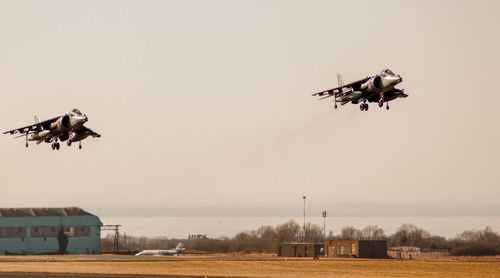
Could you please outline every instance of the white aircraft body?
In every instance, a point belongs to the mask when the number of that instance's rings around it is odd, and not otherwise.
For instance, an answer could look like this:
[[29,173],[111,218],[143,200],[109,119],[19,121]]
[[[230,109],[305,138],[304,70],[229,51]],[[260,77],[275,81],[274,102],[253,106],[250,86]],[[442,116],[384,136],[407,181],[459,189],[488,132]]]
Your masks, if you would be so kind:
[[183,244],[181,243],[179,243],[177,247],[175,249],[165,250],[144,250],[134,255],[137,256],[178,256],[186,248],[183,248]]

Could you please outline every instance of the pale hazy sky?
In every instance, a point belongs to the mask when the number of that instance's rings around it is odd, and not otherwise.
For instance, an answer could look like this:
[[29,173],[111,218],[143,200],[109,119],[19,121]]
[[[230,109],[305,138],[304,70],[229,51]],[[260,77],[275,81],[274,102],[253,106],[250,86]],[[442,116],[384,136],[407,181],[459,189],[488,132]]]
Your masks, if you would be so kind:
[[[63,145],[60,151],[52,151],[49,144],[24,148],[24,141],[3,134],[0,139],[1,167],[1,207],[78,206],[91,211],[123,208],[124,214],[131,208],[174,206],[188,208],[216,206],[231,210],[243,207],[273,206],[300,207],[302,195],[307,195],[311,205],[332,206],[340,203],[441,205],[445,206],[490,204],[500,206],[500,92],[499,88],[500,60],[500,1],[281,1],[0,1],[0,130],[4,131],[32,123],[35,112],[43,120],[78,108],[89,117],[88,127],[102,134],[101,138],[83,140],[84,150]],[[388,67],[405,79],[398,87],[406,90],[410,97],[391,102],[390,112],[371,104],[369,112],[360,112],[358,105],[347,105],[335,111],[330,100],[318,101],[310,94],[337,86],[336,72],[343,73],[346,82],[379,72]]]

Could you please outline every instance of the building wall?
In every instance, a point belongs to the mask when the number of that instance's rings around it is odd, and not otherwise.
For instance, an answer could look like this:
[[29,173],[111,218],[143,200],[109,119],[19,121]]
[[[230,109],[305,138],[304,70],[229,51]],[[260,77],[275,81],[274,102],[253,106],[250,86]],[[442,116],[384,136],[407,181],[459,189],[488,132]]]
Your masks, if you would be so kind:
[[325,256],[330,257],[347,257],[370,258],[387,258],[387,241],[371,240],[325,240],[324,251],[325,249]]
[[360,240],[359,242],[358,257],[361,258],[378,258],[383,259],[388,257],[387,254],[387,241],[383,240]]
[[291,243],[289,244],[279,244],[278,249],[277,255],[284,257],[317,257],[320,255],[320,251],[324,244],[302,243]]
[[31,217],[0,217],[0,254],[32,254],[55,253],[59,251],[59,244],[56,235],[62,225],[68,238],[67,253],[72,254],[85,254],[100,253],[100,227],[102,224],[98,217],[91,215],[83,216],[53,216]]
[[356,257],[358,254],[358,241],[352,240],[325,240],[324,251],[325,249],[325,255],[328,257],[348,257],[352,256]]
[[278,247],[278,256],[287,257],[295,257],[296,255],[296,245],[290,244],[279,244]]
[[391,247],[387,252],[389,257],[397,259],[414,259],[421,256],[420,247],[408,246],[401,246],[399,247]]

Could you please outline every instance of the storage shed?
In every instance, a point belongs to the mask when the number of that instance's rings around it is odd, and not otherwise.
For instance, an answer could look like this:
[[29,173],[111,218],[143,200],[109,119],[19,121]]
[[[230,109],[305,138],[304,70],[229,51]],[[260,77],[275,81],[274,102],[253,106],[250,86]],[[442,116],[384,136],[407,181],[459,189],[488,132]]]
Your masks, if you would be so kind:
[[98,217],[85,211],[80,208],[74,207],[66,208],[0,208],[0,254],[53,254],[57,253],[64,254],[96,254],[100,253],[100,227],[102,223]]
[[325,256],[330,257],[346,257],[369,258],[387,258],[387,241],[383,240],[325,240],[324,248],[325,252]]

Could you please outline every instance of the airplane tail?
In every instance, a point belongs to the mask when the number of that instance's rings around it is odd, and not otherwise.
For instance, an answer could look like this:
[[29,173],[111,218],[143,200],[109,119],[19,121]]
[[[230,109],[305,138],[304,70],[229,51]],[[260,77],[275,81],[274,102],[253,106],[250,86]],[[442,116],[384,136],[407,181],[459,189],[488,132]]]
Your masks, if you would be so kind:
[[341,87],[345,85],[345,84],[344,82],[341,74],[337,73],[338,82],[338,86]]
[[179,243],[176,248],[176,250],[179,252],[181,252],[186,249],[184,247],[183,249],[183,244],[181,243]]
[[37,115],[35,113],[34,117],[34,121],[36,125],[37,124],[41,122],[40,121]]

